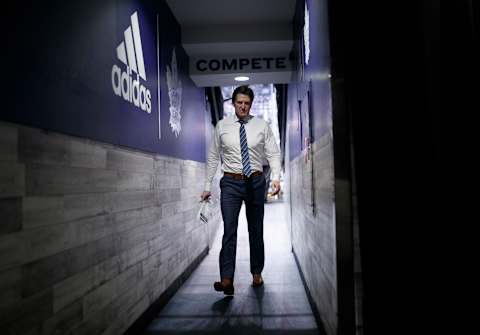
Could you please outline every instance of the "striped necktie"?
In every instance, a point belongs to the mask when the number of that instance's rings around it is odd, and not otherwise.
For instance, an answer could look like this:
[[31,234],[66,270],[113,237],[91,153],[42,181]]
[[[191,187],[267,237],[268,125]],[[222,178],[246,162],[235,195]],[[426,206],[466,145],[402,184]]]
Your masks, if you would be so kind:
[[242,168],[244,176],[250,177],[251,173],[252,173],[250,164],[246,134],[244,125],[245,121],[240,119],[239,121],[240,123],[240,141],[242,160],[243,170]]

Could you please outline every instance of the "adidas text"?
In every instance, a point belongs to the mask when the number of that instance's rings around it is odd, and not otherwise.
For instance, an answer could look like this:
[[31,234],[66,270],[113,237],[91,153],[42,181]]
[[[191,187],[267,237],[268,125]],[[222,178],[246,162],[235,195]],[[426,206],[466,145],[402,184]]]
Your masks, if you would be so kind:
[[121,70],[117,65],[113,65],[111,75],[112,85],[114,93],[118,96],[122,96],[124,100],[129,102],[140,108],[148,113],[151,113],[151,95],[150,90],[141,84],[139,80],[139,75],[137,74],[136,79],[132,78],[132,71],[128,66],[126,72]]

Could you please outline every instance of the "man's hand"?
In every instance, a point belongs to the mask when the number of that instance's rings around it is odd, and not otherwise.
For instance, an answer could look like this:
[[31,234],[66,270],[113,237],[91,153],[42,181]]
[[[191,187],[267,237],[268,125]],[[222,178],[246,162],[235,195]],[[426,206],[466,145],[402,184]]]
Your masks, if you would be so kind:
[[202,203],[204,201],[208,201],[211,195],[211,192],[207,191],[204,191],[201,195],[201,199]]
[[271,184],[272,190],[272,195],[277,195],[280,191],[280,181],[278,180],[273,180]]

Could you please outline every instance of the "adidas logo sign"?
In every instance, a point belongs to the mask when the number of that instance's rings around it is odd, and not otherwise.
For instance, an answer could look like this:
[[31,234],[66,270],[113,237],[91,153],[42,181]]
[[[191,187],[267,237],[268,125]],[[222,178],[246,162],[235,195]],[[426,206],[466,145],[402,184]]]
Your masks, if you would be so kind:
[[[126,71],[122,71],[120,67],[115,64],[112,68],[111,79],[114,93],[118,96],[140,108],[148,113],[151,113],[151,93],[145,86],[140,83],[140,78],[146,81],[146,76],[140,32],[137,11],[131,15],[131,25],[124,32],[124,39],[116,49],[117,57],[122,63],[126,65]],[[132,77],[135,72],[136,78]]]

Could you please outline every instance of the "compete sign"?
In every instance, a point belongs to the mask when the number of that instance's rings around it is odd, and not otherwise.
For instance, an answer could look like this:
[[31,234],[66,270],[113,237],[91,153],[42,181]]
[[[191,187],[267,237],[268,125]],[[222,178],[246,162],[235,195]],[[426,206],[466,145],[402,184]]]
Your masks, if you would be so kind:
[[249,72],[266,72],[291,71],[292,66],[288,56],[255,56],[251,57],[244,56],[238,57],[209,58],[205,57],[201,58],[192,58],[190,61],[190,74],[207,74]]

